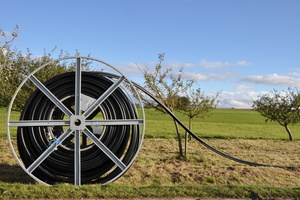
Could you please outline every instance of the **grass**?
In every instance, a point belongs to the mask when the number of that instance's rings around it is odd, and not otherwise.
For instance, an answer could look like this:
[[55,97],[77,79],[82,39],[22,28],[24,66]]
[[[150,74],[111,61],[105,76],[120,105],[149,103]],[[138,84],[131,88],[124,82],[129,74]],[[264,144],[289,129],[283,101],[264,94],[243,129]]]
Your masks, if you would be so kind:
[[[30,185],[14,184],[13,186],[16,191],[12,193],[4,187],[0,189],[8,196],[14,195],[14,199],[29,198],[65,199],[70,198],[70,194],[77,199],[92,198],[111,198],[115,199],[126,198],[130,199],[138,197],[139,198],[157,198],[188,197],[195,196],[193,197],[214,198],[238,198],[242,197],[246,198],[259,199],[258,197],[265,198],[263,197],[269,198],[278,197],[291,198],[299,196],[299,189],[285,189],[270,187],[259,187],[251,186],[251,187],[227,185],[221,186],[213,185],[209,186],[191,185],[167,186],[149,185],[151,186],[142,187],[137,190],[135,187],[131,187],[115,184],[107,186],[83,186],[79,187],[64,185],[56,185],[52,187],[41,186],[37,187],[33,187]],[[286,196],[281,195],[287,193],[290,194]],[[276,192],[276,196],[271,194]],[[27,192],[20,192],[25,191]]]
[[[6,138],[5,127],[5,111],[0,111],[0,153],[0,199],[23,198],[30,199],[43,198],[55,199],[77,198],[149,198],[153,197],[160,198],[182,197],[219,198],[298,198],[300,194],[300,169],[296,168],[254,167],[234,162],[217,155],[193,140],[189,144],[189,153],[186,159],[177,159],[177,143],[174,137],[174,127],[170,116],[158,114],[153,110],[146,110],[146,137],[141,150],[132,167],[119,179],[113,183],[106,185],[85,185],[80,187],[67,184],[58,184],[51,187],[45,186],[35,182],[20,168],[11,154]],[[194,125],[193,131],[211,145],[233,156],[253,162],[276,165],[283,165],[296,167],[300,166],[300,154],[299,147],[300,143],[299,130],[299,124],[292,127],[296,141],[287,141],[288,137],[283,128],[275,123],[265,123],[263,118],[255,111],[229,110],[216,110],[210,118],[204,120],[196,119]],[[178,113],[178,117],[186,123],[188,119]],[[12,113],[13,120],[18,120],[18,113]]]
[[[1,158],[0,179],[0,198],[7,198],[79,198],[120,198],[163,197],[193,197],[225,198],[250,198],[255,194],[265,198],[292,197],[298,197],[300,194],[300,169],[293,169],[257,167],[249,166],[233,162],[217,155],[192,140],[189,149],[190,154],[187,160],[177,159],[176,140],[170,139],[146,139],[138,156],[132,167],[119,179],[115,182],[106,186],[98,185],[85,185],[81,187],[67,184],[59,184],[49,187],[36,183],[18,167],[15,161],[11,155],[7,146],[7,142],[2,137],[0,145],[2,154]],[[299,166],[300,162],[300,157],[298,149],[300,142],[279,141],[265,140],[245,140],[207,139],[209,143],[232,155],[255,162],[264,162],[270,164],[284,164],[288,166]]]
[[[271,193],[276,193],[278,198],[280,194],[288,192],[290,195],[284,197],[294,197],[299,193],[299,189],[293,189],[283,190],[279,188],[267,187],[262,187],[258,188],[254,186],[250,187],[225,185],[223,186],[207,186],[191,185],[169,186],[164,186],[152,185],[140,188],[137,192],[136,188],[116,184],[107,186],[90,186],[72,187],[64,185],[56,185],[52,187],[41,186],[37,187],[33,187],[30,185],[14,184],[15,192],[13,194],[16,199],[25,198],[44,198],[51,199],[56,198],[63,199],[70,198],[70,194],[77,199],[90,198],[118,198],[136,198],[137,195],[140,199],[146,197],[151,198],[155,197],[156,198],[186,197],[192,197],[191,196],[216,198],[225,197],[236,198],[243,197],[257,199],[257,196],[268,197],[272,198]],[[8,188],[1,188],[5,194],[11,195],[10,191],[6,190]],[[27,191],[22,193],[19,191]],[[63,192],[56,192],[61,191]]]
[[[265,123],[265,119],[258,112],[249,110],[220,109],[213,110],[213,115],[206,119],[196,119],[194,120],[192,129],[194,133],[202,138],[213,138],[236,139],[257,139],[288,140],[288,135],[284,128],[275,122],[271,122]],[[157,111],[151,109],[146,111],[146,131],[145,138],[163,138],[168,139],[175,138],[176,136],[173,122],[170,116],[157,113]],[[300,125],[298,124],[289,126],[294,135],[294,140],[300,140]],[[188,127],[188,118],[177,112],[176,116]]]
[[[212,116],[206,119],[194,119],[192,131],[202,138],[213,138],[236,139],[261,139],[284,140],[288,140],[288,135],[283,127],[275,122],[271,122],[265,123],[265,120],[257,111],[228,109],[215,109]],[[172,139],[176,138],[174,126],[172,118],[168,115],[162,114],[152,109],[146,109],[146,127],[145,138],[159,138]],[[0,110],[0,137],[6,137],[6,118],[7,110]],[[295,140],[300,140],[300,124],[295,125],[290,125],[290,129],[295,134],[293,135]],[[188,127],[188,118],[180,113],[176,113],[176,116]],[[11,120],[18,120],[19,116],[18,112],[11,112]],[[14,127],[11,132],[14,137],[15,128]]]

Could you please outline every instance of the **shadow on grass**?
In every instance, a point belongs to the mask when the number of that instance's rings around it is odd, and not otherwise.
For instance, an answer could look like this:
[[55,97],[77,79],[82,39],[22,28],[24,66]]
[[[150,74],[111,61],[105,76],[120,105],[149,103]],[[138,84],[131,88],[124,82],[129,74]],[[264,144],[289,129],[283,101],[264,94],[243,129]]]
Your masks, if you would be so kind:
[[13,183],[26,183],[24,184],[34,183],[35,181],[25,172],[23,170],[20,166],[16,165],[0,164],[0,182]]

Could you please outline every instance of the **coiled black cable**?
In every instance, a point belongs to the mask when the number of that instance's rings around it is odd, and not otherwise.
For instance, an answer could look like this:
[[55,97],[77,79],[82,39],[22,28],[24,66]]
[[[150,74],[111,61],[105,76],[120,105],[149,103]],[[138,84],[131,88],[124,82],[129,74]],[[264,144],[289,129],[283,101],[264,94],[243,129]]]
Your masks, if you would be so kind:
[[[63,141],[61,145],[44,160],[32,173],[36,177],[46,183],[51,184],[58,182],[74,183],[74,145],[73,140],[74,136],[72,133],[68,138]],[[135,156],[140,144],[140,131],[138,125],[114,125],[112,126],[105,126],[100,134],[93,130],[93,127],[87,127],[94,135],[100,139],[102,143],[126,165],[130,165]],[[92,142],[88,142],[87,138],[83,134],[81,145],[81,183],[105,183],[113,179],[118,176],[122,170],[111,160]],[[28,167],[47,149],[53,138],[58,138],[64,131],[64,127],[59,126],[53,127],[18,127],[17,138],[17,143],[20,156],[25,166]],[[106,119],[137,119],[137,115],[135,107],[128,97],[121,88],[117,88],[87,119],[92,119],[100,115]],[[65,115],[39,90],[36,90],[27,101],[21,115],[20,120],[51,120],[64,119]],[[75,103],[74,92],[75,75],[74,71],[56,76],[43,83],[68,109],[74,112],[72,108]],[[113,84],[113,80],[101,73],[87,72],[82,72],[81,93],[91,98],[96,99],[108,89]]]

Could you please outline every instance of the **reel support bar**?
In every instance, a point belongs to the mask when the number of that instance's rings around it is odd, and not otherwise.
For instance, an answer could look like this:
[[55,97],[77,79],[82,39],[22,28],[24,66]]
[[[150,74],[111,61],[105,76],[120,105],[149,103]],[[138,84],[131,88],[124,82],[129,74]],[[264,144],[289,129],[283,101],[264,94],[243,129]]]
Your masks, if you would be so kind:
[[[75,137],[74,146],[74,174],[75,178],[74,183],[76,185],[81,185],[81,161],[80,142],[80,130],[75,130],[74,137]],[[81,111],[81,58],[77,58],[76,61],[75,81],[75,115],[79,116]]]
[[94,134],[89,131],[90,130],[86,128],[86,129],[83,130],[83,131],[97,146],[112,160],[121,170],[125,170],[126,169],[126,165],[113,153],[99,140],[98,141],[98,137],[97,139]]
[[[59,144],[54,142],[34,161],[27,169],[29,173],[31,173],[46,159],[55,149]],[[61,142],[60,143],[64,141],[69,135],[72,131],[70,129],[66,129],[68,130],[62,134],[57,140]]]
[[7,124],[11,127],[23,127],[40,126],[70,126],[70,120],[22,120],[20,121],[9,121],[9,124]]
[[[22,120],[20,121],[9,121],[9,127],[30,127],[39,126],[41,127],[46,126],[44,127],[53,126],[70,126],[70,120]],[[85,125],[90,126],[104,126],[123,125],[137,125],[144,124],[144,120],[142,119],[113,119],[111,120],[87,120],[85,121]]]
[[93,103],[83,114],[84,117],[85,115],[86,119],[98,106],[114,92],[125,79],[125,77],[123,76],[121,77],[109,88],[95,101]]
[[144,120],[142,119],[125,119],[119,120],[121,119],[118,119],[114,120],[87,120],[85,121],[86,125],[93,126],[99,126],[104,125],[102,126],[119,125],[135,125],[144,124]]
[[73,114],[72,113],[69,109],[65,107],[65,105],[60,102],[56,97],[56,96],[51,93],[37,78],[33,75],[32,75],[29,78],[46,96],[59,108],[69,117]]

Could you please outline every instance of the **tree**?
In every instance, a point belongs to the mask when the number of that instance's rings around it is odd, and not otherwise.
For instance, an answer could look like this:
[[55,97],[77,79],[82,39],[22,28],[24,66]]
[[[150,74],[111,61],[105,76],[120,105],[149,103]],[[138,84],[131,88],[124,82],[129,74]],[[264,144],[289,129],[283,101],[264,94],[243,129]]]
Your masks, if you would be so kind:
[[[44,49],[44,55],[40,57],[34,57],[28,48],[25,54],[17,49],[12,47],[13,41],[19,36],[18,31],[20,26],[16,26],[13,32],[9,34],[4,31],[0,29],[1,38],[0,39],[0,107],[7,108],[14,93],[17,88],[21,83],[25,77],[27,75],[37,68],[53,60],[51,56],[56,51],[56,47],[49,52]],[[74,70],[75,63],[53,63],[47,67],[40,70],[35,75],[42,83],[49,79],[59,74]],[[29,97],[31,93],[35,90],[35,86],[31,83],[27,83],[25,88],[24,86],[17,96],[14,105],[13,110],[17,111],[21,111],[25,103]],[[68,56],[68,53],[61,50],[59,56],[60,57]],[[88,69],[89,62],[85,62],[82,66],[86,69]],[[76,55],[79,55],[78,51]]]
[[288,134],[291,141],[294,139],[292,133],[288,127],[289,124],[295,124],[300,122],[300,95],[297,88],[293,89],[289,87],[287,92],[282,91],[280,94],[276,89],[268,93],[260,95],[258,99],[253,101],[253,109],[257,111],[266,118],[265,122],[272,121],[276,121],[282,126],[284,126]]
[[[194,81],[192,80],[183,80],[183,68],[179,69],[178,73],[173,73],[173,67],[163,68],[162,63],[164,60],[164,54],[158,54],[159,62],[156,66],[153,73],[148,67],[140,67],[143,73],[145,80],[145,88],[149,91],[173,113],[174,113],[175,109],[177,105],[180,94],[186,91],[193,85]],[[179,150],[179,157],[183,156],[183,152],[181,139],[180,130],[178,124],[174,119],[174,123],[177,135]],[[167,113],[164,109],[158,105],[146,99],[142,99],[147,103],[151,103],[155,109],[163,113]]]
[[0,53],[1,57],[5,51],[5,49],[10,49],[11,45],[15,39],[19,36],[18,31],[20,28],[17,24],[14,29],[10,34],[4,31],[0,27],[0,36],[1,34],[0,43],[0,52],[1,54]]
[[[177,100],[179,100],[177,107],[178,110],[185,115],[187,115],[189,119],[189,129],[192,130],[192,123],[194,118],[201,118],[203,119],[208,117],[211,116],[211,111],[216,108],[217,105],[219,101],[217,99],[220,93],[218,91],[215,97],[211,97],[205,96],[203,92],[201,92],[201,88],[195,89],[197,90],[191,89],[190,89],[188,94],[186,91],[186,95],[185,97],[181,97]],[[188,138],[188,134],[186,131],[185,136],[185,155],[187,155]]]

